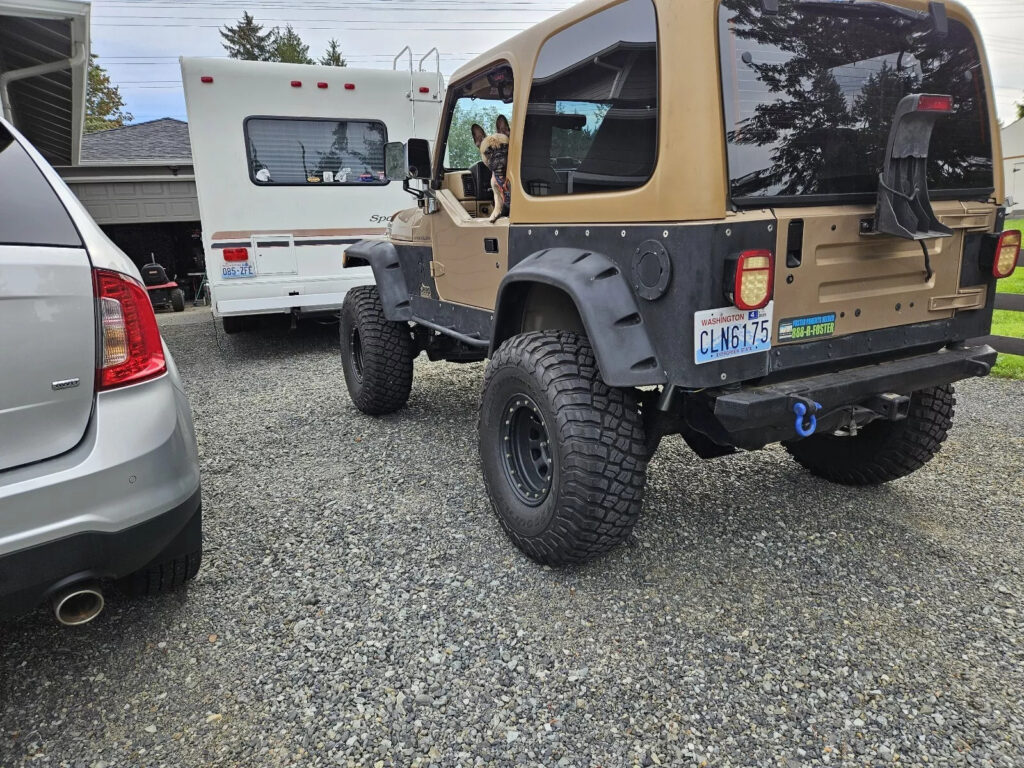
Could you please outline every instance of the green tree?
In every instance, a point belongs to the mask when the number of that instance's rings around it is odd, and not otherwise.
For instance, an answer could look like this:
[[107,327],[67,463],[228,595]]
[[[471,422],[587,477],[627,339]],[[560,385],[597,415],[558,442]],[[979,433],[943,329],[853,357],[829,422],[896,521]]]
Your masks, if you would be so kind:
[[273,48],[272,60],[287,63],[311,64],[315,63],[309,56],[309,47],[294,30],[289,23],[283,33],[275,29],[275,38]]
[[324,55],[320,58],[319,63],[326,66],[343,67],[347,66],[347,62],[343,57],[338,43],[334,38],[329,41],[328,47]]
[[104,68],[95,63],[96,56],[91,54],[89,65],[84,132],[89,133],[114,128],[123,127],[126,122],[130,122],[134,119],[132,114],[124,110],[125,104],[118,87],[112,84],[108,75]]
[[1017,119],[1024,119],[1024,101],[1020,102],[1015,103]]
[[219,30],[223,40],[222,44],[230,58],[237,59],[259,61],[267,61],[274,60],[273,55],[275,51],[278,36],[276,28],[263,33],[264,25],[257,24],[252,16],[246,11],[243,16],[234,27],[226,25]]

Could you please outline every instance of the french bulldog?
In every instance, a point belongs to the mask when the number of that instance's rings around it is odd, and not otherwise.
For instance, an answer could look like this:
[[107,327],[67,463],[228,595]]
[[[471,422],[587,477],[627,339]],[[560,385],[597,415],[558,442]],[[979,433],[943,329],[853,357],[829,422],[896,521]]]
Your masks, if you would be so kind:
[[494,209],[489,219],[492,224],[501,216],[508,216],[510,204],[510,183],[506,175],[510,132],[510,126],[506,116],[500,115],[496,118],[495,133],[488,136],[480,125],[474,123],[471,128],[474,142],[480,152],[482,160],[492,172],[491,184],[495,202]]

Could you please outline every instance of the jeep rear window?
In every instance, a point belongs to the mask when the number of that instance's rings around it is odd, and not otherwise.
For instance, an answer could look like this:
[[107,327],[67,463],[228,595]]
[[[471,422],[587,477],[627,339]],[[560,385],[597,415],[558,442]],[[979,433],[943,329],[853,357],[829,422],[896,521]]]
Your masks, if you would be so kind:
[[994,188],[991,135],[985,85],[976,42],[966,26],[951,19],[945,39],[934,30],[930,17],[870,0],[854,4],[781,0],[778,15],[762,15],[760,0],[723,0],[719,12],[721,66],[731,194],[736,204],[762,204],[767,196],[777,203],[796,196],[801,203],[833,201],[837,196],[873,197],[876,193],[892,119],[900,98],[911,93],[949,94],[954,100],[954,113],[938,119],[932,135],[927,178],[932,197],[987,196]]

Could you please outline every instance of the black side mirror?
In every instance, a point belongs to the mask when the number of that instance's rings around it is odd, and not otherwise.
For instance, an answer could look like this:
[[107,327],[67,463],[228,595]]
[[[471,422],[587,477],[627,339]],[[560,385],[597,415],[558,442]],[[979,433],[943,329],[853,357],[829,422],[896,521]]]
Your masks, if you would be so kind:
[[431,159],[428,141],[424,139],[412,138],[407,143],[397,142],[390,142],[385,145],[385,162],[387,179],[394,181],[405,181],[411,179],[429,179],[431,172]]

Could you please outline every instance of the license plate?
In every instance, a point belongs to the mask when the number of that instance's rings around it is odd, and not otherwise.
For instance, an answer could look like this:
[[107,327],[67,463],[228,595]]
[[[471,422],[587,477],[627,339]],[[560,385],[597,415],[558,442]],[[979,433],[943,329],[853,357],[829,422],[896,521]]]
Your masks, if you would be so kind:
[[228,279],[252,277],[256,276],[256,272],[253,266],[250,262],[241,262],[232,264],[226,264],[222,266],[222,278]]
[[734,307],[728,307],[702,311],[694,313],[694,338],[695,362],[699,364],[768,351],[771,347],[772,317],[773,304],[769,303],[766,307],[758,310],[741,310]]

